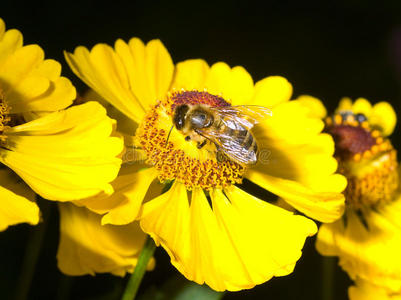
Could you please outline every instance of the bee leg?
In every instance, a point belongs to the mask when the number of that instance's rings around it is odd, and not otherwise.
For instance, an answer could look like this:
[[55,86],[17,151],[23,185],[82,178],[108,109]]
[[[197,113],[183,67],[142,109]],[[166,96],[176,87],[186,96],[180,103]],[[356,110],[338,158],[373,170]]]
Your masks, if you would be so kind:
[[208,140],[205,140],[201,143],[198,142],[197,148],[200,149],[204,147],[206,145],[207,141]]
[[185,139],[185,141],[190,141],[191,139],[191,137],[190,136],[186,136]]
[[227,160],[226,156],[225,155],[223,151],[222,153],[222,151],[218,149],[216,153],[216,160],[219,162],[223,162]]

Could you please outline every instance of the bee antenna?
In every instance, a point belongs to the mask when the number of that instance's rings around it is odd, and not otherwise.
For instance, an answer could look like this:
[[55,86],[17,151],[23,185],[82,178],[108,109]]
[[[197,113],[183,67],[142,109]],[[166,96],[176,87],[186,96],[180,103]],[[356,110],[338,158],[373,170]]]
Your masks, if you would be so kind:
[[174,125],[173,125],[169,131],[165,145],[166,146],[167,146],[170,135],[173,129]]

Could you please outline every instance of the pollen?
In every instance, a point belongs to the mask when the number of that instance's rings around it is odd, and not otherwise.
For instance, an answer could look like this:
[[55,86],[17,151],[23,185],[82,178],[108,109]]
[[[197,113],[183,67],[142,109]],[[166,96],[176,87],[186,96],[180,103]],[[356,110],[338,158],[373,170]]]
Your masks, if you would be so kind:
[[8,123],[10,122],[10,118],[9,113],[10,109],[6,102],[5,101],[4,96],[1,90],[0,91],[0,145],[4,143],[5,141],[5,137],[3,134],[4,129],[6,128]]
[[207,190],[215,188],[223,188],[230,185],[242,182],[243,175],[246,171],[246,167],[228,159],[219,159],[215,145],[211,143],[201,149],[198,149],[196,143],[191,141],[185,141],[185,136],[173,127],[172,119],[175,107],[182,104],[205,104],[213,106],[226,106],[231,105],[226,100],[219,96],[210,94],[206,91],[188,91],[182,90],[169,93],[167,98],[161,101],[151,108],[138,128],[135,135],[135,143],[136,147],[142,149],[146,155],[145,163],[151,165],[159,172],[158,177],[161,183],[175,180],[184,184],[189,191],[195,188],[201,188]]
[[348,185],[345,191],[346,200],[353,208],[358,209],[365,207],[372,207],[386,203],[391,202],[399,184],[399,180],[397,154],[390,141],[382,135],[381,131],[371,128],[365,117],[359,114],[358,118],[338,114],[331,118],[326,119],[326,131],[332,135],[335,142],[336,149],[335,155],[339,163],[339,172],[346,176],[348,181]]

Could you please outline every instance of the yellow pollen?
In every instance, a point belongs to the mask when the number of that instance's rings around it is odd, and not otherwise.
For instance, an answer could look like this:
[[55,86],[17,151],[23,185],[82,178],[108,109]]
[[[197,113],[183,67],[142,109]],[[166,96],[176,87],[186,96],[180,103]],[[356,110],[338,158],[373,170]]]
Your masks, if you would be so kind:
[[373,130],[372,133],[372,137],[375,137],[376,138],[380,136],[381,135],[379,131],[377,130]]
[[368,122],[367,121],[363,121],[360,125],[361,127],[365,129],[369,129],[370,126]]
[[337,124],[341,124],[343,120],[341,115],[335,115],[334,119],[334,123]]
[[338,114],[326,119],[326,131],[332,135],[335,141],[336,150],[335,155],[339,164],[339,172],[346,176],[348,183],[346,190],[344,191],[348,204],[357,210],[363,207],[373,207],[383,203],[387,203],[393,200],[396,191],[399,185],[399,176],[398,169],[397,154],[390,141],[382,135],[381,131],[376,129],[372,129],[368,121],[364,120],[365,116],[361,115],[349,115],[347,112],[342,115]]
[[9,113],[10,109],[6,102],[5,102],[3,93],[0,89],[0,145],[4,144],[5,142],[5,137],[3,134],[3,132],[10,120]]
[[371,207],[391,202],[399,184],[399,177],[396,150],[393,149],[382,154],[374,159],[367,159],[357,162],[341,164],[340,161],[340,172],[344,174],[347,177],[348,183],[345,193],[346,200],[354,209],[360,209],[363,207]]
[[333,121],[331,117],[327,117],[326,116],[325,123],[327,126],[331,126],[333,123]]
[[[166,100],[157,104],[151,108],[138,128],[135,135],[135,143],[136,147],[142,149],[146,155],[146,163],[157,169],[159,173],[158,178],[163,183],[168,181],[175,180],[184,184],[188,190],[198,187],[207,190],[214,188],[222,188],[237,183],[241,183],[246,167],[227,159],[221,161],[217,159],[217,152],[214,144],[209,143],[201,149],[198,149],[194,141],[185,141],[185,136],[173,127],[172,119],[174,111],[173,107],[178,104],[173,100],[185,101],[185,91],[174,92],[169,94]],[[191,102],[195,101],[197,96],[196,91],[192,91],[189,95]],[[203,100],[208,99],[205,91],[199,92]],[[170,129],[172,129],[170,136],[168,137]]]

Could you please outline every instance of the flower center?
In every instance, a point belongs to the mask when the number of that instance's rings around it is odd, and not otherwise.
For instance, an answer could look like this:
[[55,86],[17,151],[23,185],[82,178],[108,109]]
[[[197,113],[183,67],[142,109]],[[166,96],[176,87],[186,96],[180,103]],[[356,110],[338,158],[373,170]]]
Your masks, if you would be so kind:
[[159,172],[158,178],[162,183],[172,180],[176,180],[186,185],[187,189],[199,187],[206,190],[214,188],[223,188],[229,185],[242,182],[242,178],[245,171],[246,167],[228,159],[221,159],[216,147],[212,142],[208,141],[199,149],[199,143],[195,140],[186,140],[184,135],[173,125],[173,119],[176,108],[184,104],[191,105],[202,104],[212,106],[229,106],[230,104],[220,96],[212,95],[205,91],[188,91],[183,90],[170,92],[166,99],[152,107],[136,131],[136,146],[142,149],[146,154],[146,163],[155,167]]
[[5,101],[4,98],[4,96],[1,90],[0,91],[0,146],[4,144],[5,142],[5,137],[3,134],[4,129],[8,126],[7,125],[10,121],[11,120],[9,114],[9,107]]
[[383,203],[387,203],[392,201],[394,194],[398,187],[399,181],[397,156],[396,151],[389,140],[383,136],[379,130],[371,128],[365,116],[359,114],[357,115],[348,112],[335,115],[326,119],[326,131],[332,135],[335,142],[335,155],[339,163],[339,172],[347,177],[348,183],[346,190],[344,192],[348,203],[356,209],[360,209],[365,206],[371,207]]

